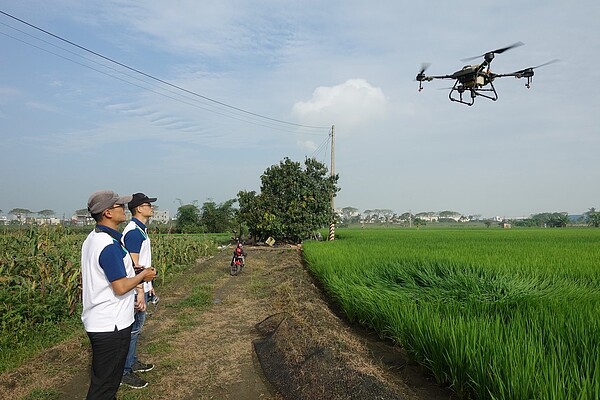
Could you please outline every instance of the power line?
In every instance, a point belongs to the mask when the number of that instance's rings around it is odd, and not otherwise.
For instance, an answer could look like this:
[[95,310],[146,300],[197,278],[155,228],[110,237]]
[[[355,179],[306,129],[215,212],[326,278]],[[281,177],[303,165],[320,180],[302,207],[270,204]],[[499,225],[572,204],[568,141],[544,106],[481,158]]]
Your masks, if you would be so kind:
[[329,148],[330,139],[331,135],[329,134],[327,138],[324,139],[321,143],[313,152],[311,156],[311,158],[317,158],[319,154],[323,153],[322,158],[324,160],[327,154],[327,152]]
[[120,62],[59,36],[5,12],[0,9],[0,13],[10,18],[30,27],[54,38],[69,44],[91,54],[122,67],[168,86],[227,108],[260,118],[279,123],[303,128],[316,129],[329,129],[329,127],[321,126],[315,126],[299,124],[270,117],[239,108],[211,98],[189,90],[161,79]]
[[[250,116],[243,116],[245,118],[255,118],[255,121],[241,118],[243,117],[239,115],[233,114],[226,114],[224,110],[217,108],[206,108],[212,104],[200,103],[195,103],[198,99],[188,97],[177,92],[143,80],[134,76],[125,73],[107,65],[98,62],[44,40],[31,35],[28,33],[2,23],[0,24],[16,30],[28,36],[88,61],[143,83],[168,92],[174,95],[183,97],[183,99],[172,96],[120,77],[70,58],[11,35],[1,31],[0,34],[63,59],[134,86],[139,88],[176,101],[194,107],[219,115],[246,123],[280,131],[292,133],[298,133],[298,132],[283,128],[281,126],[269,125],[270,121],[256,122],[260,119]],[[322,133],[303,132],[303,134],[310,134],[321,135]]]

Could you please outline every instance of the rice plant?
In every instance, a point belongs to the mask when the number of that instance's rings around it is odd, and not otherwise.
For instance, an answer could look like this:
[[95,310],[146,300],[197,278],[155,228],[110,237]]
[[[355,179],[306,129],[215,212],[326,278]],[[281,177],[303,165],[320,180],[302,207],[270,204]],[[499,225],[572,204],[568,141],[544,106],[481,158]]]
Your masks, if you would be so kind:
[[587,229],[477,230],[340,230],[334,242],[306,242],[303,247],[307,264],[351,319],[373,328],[382,336],[391,338],[407,349],[414,359],[429,368],[439,382],[448,385],[464,398],[495,399],[597,399],[600,391],[600,267],[600,230]]

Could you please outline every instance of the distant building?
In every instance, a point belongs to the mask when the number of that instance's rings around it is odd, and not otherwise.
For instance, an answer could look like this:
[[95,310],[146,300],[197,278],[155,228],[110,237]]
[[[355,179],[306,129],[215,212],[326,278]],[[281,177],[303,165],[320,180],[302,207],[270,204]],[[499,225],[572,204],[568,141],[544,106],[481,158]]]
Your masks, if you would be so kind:
[[77,226],[82,226],[91,225],[95,224],[95,222],[87,210],[88,209],[80,209],[82,210],[77,210],[71,217],[71,224]]
[[58,218],[54,217],[44,217],[42,218],[36,218],[35,220],[35,224],[40,225],[60,225],[62,221]]
[[[164,210],[154,209],[153,215],[150,219],[149,223],[153,223],[151,222],[162,224],[167,224],[170,220],[170,215],[169,210]],[[126,216],[128,220],[132,218],[132,216],[131,212],[127,209],[126,210]]]
[[161,224],[165,224],[169,223],[170,219],[170,215],[169,210],[154,210],[154,213],[151,219],[152,222],[161,223]]

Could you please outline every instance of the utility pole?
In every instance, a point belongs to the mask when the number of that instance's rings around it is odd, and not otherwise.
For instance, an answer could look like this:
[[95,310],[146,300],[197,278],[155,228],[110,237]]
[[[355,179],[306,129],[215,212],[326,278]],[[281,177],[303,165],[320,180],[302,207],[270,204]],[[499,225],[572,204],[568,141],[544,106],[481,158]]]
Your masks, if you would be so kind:
[[[328,240],[333,241],[335,238],[335,215],[334,198],[334,194],[332,191],[331,196],[331,206],[333,214],[333,219],[331,222],[329,229],[329,236]],[[334,134],[334,125],[332,125],[331,130],[331,177],[335,177],[334,162],[335,147]]]

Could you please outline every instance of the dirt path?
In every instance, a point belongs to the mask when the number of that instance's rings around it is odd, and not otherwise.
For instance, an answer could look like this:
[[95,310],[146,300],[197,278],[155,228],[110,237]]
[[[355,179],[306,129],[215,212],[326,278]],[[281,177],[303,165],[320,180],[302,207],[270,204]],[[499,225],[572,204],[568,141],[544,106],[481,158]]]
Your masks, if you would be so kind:
[[[138,348],[141,360],[157,364],[155,369],[142,375],[150,384],[146,389],[136,390],[121,387],[118,394],[119,399],[234,399],[246,400],[376,398],[380,399],[439,400],[451,398],[450,393],[435,386],[419,368],[408,363],[401,350],[349,326],[331,311],[321,293],[303,267],[298,248],[258,248],[248,248],[247,266],[239,276],[230,277],[228,266],[231,254],[228,250],[200,263],[176,281],[166,283],[161,290],[159,306],[147,320]],[[0,398],[23,399],[84,399],[89,381],[89,344],[84,332],[71,340],[45,352],[17,370],[0,375]]]

